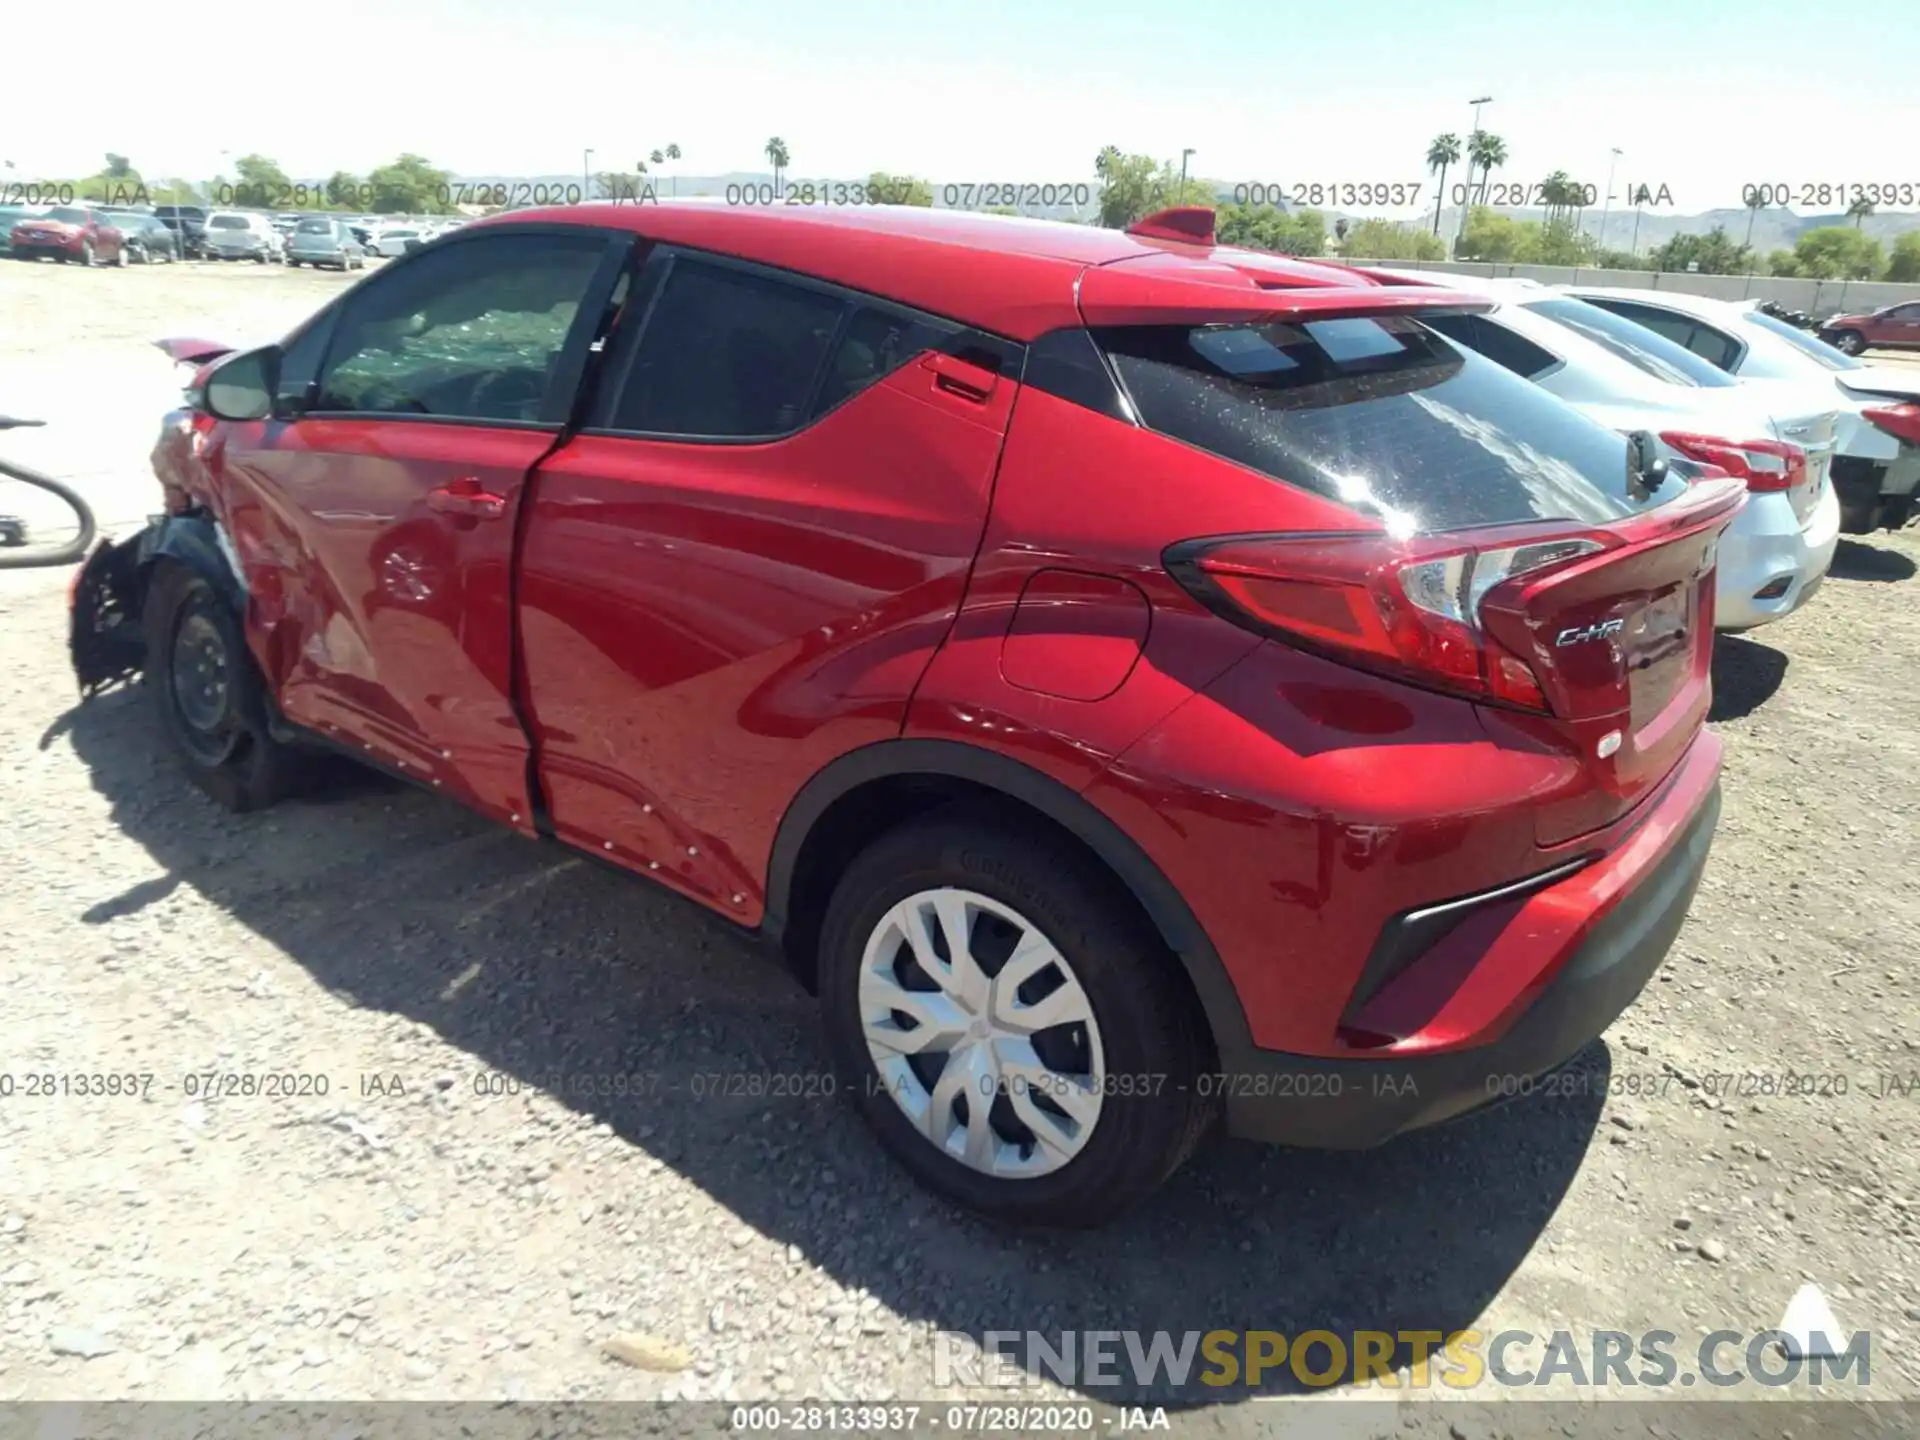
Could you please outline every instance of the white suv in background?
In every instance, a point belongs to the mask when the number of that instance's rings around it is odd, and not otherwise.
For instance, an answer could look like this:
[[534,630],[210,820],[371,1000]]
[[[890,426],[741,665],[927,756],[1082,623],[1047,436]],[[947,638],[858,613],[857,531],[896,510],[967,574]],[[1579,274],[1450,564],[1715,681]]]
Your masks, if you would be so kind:
[[1843,532],[1853,534],[1899,529],[1920,516],[1920,399],[1920,370],[1904,366],[1875,365],[1860,361],[1817,338],[1759,310],[1755,301],[1730,301],[1666,291],[1585,285],[1552,287],[1644,326],[1743,381],[1796,381],[1835,389],[1840,417],[1833,480],[1840,499]]
[[1792,613],[1816,591],[1832,563],[1839,534],[1839,504],[1827,479],[1837,420],[1834,403],[1809,404],[1804,386],[1781,390],[1742,384],[1658,335],[1536,282],[1480,279],[1437,272],[1365,268],[1362,273],[1389,283],[1446,286],[1493,298],[1497,308],[1482,315],[1421,316],[1421,323],[1523,376],[1589,417],[1621,433],[1651,432],[1676,473],[1649,500],[1661,504],[1679,495],[1685,476],[1711,464],[1747,482],[1749,501],[1720,539],[1715,628],[1728,631],[1749,630]]
[[205,222],[204,245],[209,258],[219,260],[252,260],[263,264],[281,258],[282,241],[266,215],[237,211],[214,211]]

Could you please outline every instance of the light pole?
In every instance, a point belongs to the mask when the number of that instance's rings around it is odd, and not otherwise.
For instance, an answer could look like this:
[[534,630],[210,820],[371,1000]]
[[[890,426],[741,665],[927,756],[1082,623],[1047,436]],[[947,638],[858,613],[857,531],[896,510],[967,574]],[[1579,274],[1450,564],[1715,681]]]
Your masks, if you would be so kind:
[[1473,141],[1480,135],[1480,114],[1482,105],[1493,102],[1493,96],[1474,97],[1469,103],[1474,107],[1473,127],[1470,133],[1467,160],[1469,167],[1469,178],[1465,194],[1465,202],[1462,206],[1459,228],[1456,237],[1454,249],[1457,256],[1460,241],[1463,236],[1468,215],[1472,206]]
[[1185,187],[1188,170],[1188,160],[1197,151],[1192,148],[1184,148],[1182,152],[1180,179],[1180,188],[1178,192],[1179,202],[1185,204]]
[[1599,248],[1604,250],[1612,196],[1612,187],[1618,159],[1622,154],[1622,150],[1616,147],[1611,149],[1610,153],[1612,157],[1609,168],[1603,208],[1603,217],[1599,241]]
[[591,158],[594,152],[591,148],[583,149],[583,199],[592,199],[591,169]]

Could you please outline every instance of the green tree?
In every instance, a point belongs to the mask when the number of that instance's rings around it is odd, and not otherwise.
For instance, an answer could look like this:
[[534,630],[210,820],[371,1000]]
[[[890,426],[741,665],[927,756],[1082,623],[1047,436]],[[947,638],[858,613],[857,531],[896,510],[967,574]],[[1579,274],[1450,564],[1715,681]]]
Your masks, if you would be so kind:
[[1920,231],[1910,231],[1898,237],[1894,244],[1884,278],[1889,281],[1911,283],[1920,281]]
[[1545,221],[1549,226],[1564,215],[1569,214],[1584,198],[1583,191],[1563,169],[1550,173],[1541,183],[1540,192],[1546,211]]
[[406,152],[392,162],[370,172],[366,182],[374,203],[363,208],[379,214],[420,214],[443,213],[452,209],[448,195],[449,173],[435,168],[424,157]]
[[790,152],[784,140],[776,136],[768,140],[764,148],[764,153],[773,170],[774,178],[774,189],[776,196],[782,194],[782,178],[786,169],[790,163]]
[[1433,234],[1437,237],[1440,231],[1441,211],[1444,200],[1446,175],[1449,167],[1462,159],[1461,143],[1458,135],[1450,132],[1436,136],[1429,146],[1426,156],[1426,163],[1429,173],[1437,172],[1436,206],[1433,224]]
[[1644,268],[1643,260],[1631,252],[1614,249],[1595,250],[1585,263],[1599,268],[1621,270],[1638,270]]
[[1854,220],[1854,227],[1856,231],[1860,230],[1864,219],[1872,215],[1875,210],[1874,202],[1863,195],[1854,201],[1848,208],[1847,215]]
[[1221,244],[1304,257],[1321,256],[1326,253],[1327,227],[1326,216],[1313,208],[1290,213],[1277,207],[1228,204],[1217,209],[1215,225],[1216,240]]
[[341,170],[333,173],[320,189],[328,206],[337,209],[358,209],[365,194],[364,182],[352,173]]
[[592,177],[592,194],[587,198],[618,203],[644,203],[648,193],[648,183],[644,166],[629,172],[597,172]]
[[1877,278],[1885,266],[1885,256],[1879,242],[1858,231],[1842,226],[1829,226],[1805,232],[1797,240],[1794,252],[1803,274],[1811,278],[1867,280]]
[[1177,170],[1169,163],[1156,161],[1148,155],[1123,155],[1117,148],[1108,146],[1096,157],[1095,172],[1101,183],[1097,222],[1104,227],[1123,229],[1151,213],[1174,206],[1213,206],[1214,197],[1206,184],[1190,178],[1183,183]]
[[139,179],[127,156],[108,152],[105,157],[106,163],[104,174],[109,178],[114,180]]
[[1493,169],[1503,167],[1509,157],[1503,138],[1488,132],[1476,131],[1471,138],[1468,152],[1470,179],[1473,168],[1477,166],[1481,171],[1480,192],[1483,198]]
[[870,202],[930,208],[933,204],[933,191],[930,181],[910,175],[896,175],[876,170],[866,178],[866,196]]
[[235,161],[235,176],[230,203],[240,207],[268,208],[284,202],[293,183],[276,162],[255,152]]
[[1526,252],[1533,248],[1531,233],[1539,228],[1517,221],[1485,205],[1476,205],[1470,208],[1456,248],[1457,258],[1505,263],[1521,263],[1528,258]]
[[[1571,207],[1563,203],[1552,218],[1541,225],[1521,227],[1526,233],[1522,246],[1527,263],[1554,265],[1583,265],[1592,257],[1596,248],[1593,241],[1581,232]],[[1576,188],[1570,193],[1577,199],[1581,192]]]
[[1650,251],[1648,259],[1653,269],[1664,272],[1685,272],[1694,267],[1698,273],[1721,274],[1745,274],[1753,268],[1754,254],[1749,246],[1733,242],[1722,226],[1716,226],[1704,236],[1688,233],[1677,235]]
[[1424,229],[1409,229],[1383,219],[1363,219],[1352,227],[1344,238],[1342,254],[1358,258],[1402,261],[1421,260],[1443,260],[1447,257],[1445,243]]
[[1798,257],[1790,250],[1781,249],[1770,252],[1765,262],[1766,271],[1771,276],[1785,278],[1802,278],[1802,272]]
[[[682,151],[677,143],[670,143],[664,147],[651,151],[649,161],[657,170],[669,163],[676,162],[682,158]],[[669,178],[673,188],[671,193],[677,196],[677,176]]]

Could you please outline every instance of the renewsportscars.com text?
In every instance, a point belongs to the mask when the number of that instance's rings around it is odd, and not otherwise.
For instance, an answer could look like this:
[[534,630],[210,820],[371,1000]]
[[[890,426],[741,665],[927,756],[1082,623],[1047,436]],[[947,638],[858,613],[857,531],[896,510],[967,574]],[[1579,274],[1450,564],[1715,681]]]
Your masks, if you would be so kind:
[[1871,1374],[1871,1336],[1863,1330],[1844,1337],[1815,1336],[1804,1354],[1788,1347],[1782,1331],[1713,1331],[1691,1346],[1672,1332],[1597,1330],[1580,1341],[1570,1332],[1404,1330],[1339,1333],[1322,1329],[1291,1335],[1276,1331],[1143,1332],[1135,1331],[986,1331],[977,1350],[965,1335],[935,1335],[935,1384],[1015,1388],[1047,1381],[1087,1390],[1104,1386],[1319,1387],[1371,1385],[1391,1389],[1572,1386],[1613,1388],[1780,1387],[1797,1384],[1868,1386]]

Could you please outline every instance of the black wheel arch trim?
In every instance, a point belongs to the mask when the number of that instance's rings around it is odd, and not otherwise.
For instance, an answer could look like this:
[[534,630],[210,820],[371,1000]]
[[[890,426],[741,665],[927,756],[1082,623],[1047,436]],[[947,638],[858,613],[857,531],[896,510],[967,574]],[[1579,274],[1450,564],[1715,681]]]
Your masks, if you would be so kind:
[[1169,949],[1179,958],[1203,1007],[1216,1049],[1224,1059],[1253,1045],[1245,1011],[1222,961],[1185,900],[1148,855],[1116,822],[1070,787],[1013,758],[959,742],[923,739],[897,739],[874,743],[840,757],[816,774],[789,804],[778,829],[768,867],[766,905],[760,933],[777,951],[783,947],[799,859],[815,826],[834,804],[861,785],[887,778],[925,776],[964,780],[1028,805],[1080,839],[1132,893]]

